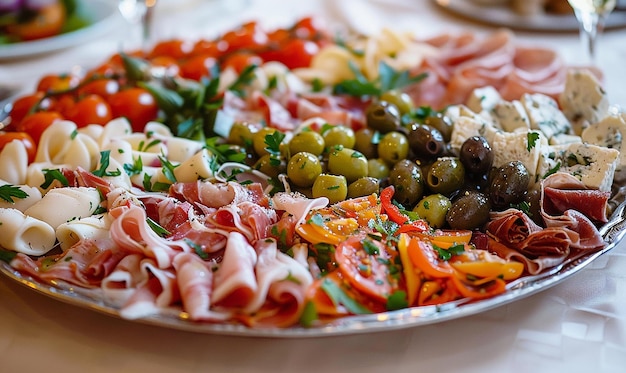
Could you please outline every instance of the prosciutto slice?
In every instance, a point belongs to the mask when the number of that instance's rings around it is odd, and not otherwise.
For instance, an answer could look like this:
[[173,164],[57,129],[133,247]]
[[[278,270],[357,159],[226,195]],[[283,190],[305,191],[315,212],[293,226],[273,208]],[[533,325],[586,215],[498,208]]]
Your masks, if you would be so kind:
[[213,291],[211,295],[211,303],[227,307],[244,307],[248,305],[258,289],[254,269],[257,259],[257,255],[254,249],[248,242],[244,235],[238,232],[231,232],[229,235],[223,258],[219,268],[215,273]]
[[489,222],[487,226],[487,232],[492,238],[517,251],[532,258],[544,256],[555,256],[560,257],[569,255],[570,249],[570,238],[564,230],[557,228],[547,228],[543,229],[534,223],[526,214],[519,210],[511,208],[503,212],[496,214],[496,218]]
[[607,217],[608,203],[611,195],[610,191],[603,191],[592,189],[587,189],[585,185],[575,177],[566,173],[556,173],[543,180],[542,197],[542,207],[545,214],[552,216],[560,215],[569,210],[574,210],[578,211],[593,221],[604,223],[608,221]]

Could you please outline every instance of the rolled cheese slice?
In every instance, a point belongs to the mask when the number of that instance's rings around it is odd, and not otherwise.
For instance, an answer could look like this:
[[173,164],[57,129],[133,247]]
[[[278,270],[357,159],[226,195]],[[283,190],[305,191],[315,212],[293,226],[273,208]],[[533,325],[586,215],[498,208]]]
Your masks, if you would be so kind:
[[17,209],[9,208],[0,208],[0,246],[9,250],[23,253],[27,255],[32,255],[39,256],[45,254],[53,248],[56,240],[54,228],[43,221],[26,215]]
[[100,204],[101,198],[100,194],[96,188],[86,187],[67,187],[52,189],[45,194],[41,200],[34,204],[24,212],[27,215],[46,222],[56,230],[63,223],[93,215]]
[[111,217],[107,214],[100,214],[87,217],[66,222],[58,226],[56,230],[56,236],[63,251],[66,251],[78,242],[87,240],[96,241],[109,237],[109,230],[111,223]]

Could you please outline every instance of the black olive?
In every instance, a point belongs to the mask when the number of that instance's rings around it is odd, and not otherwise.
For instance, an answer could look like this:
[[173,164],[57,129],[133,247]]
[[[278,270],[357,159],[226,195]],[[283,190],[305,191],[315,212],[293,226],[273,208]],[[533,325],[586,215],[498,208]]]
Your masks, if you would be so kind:
[[477,191],[467,191],[453,201],[450,209],[446,215],[446,221],[452,229],[469,229],[469,230],[481,228],[489,221],[490,205],[489,200],[485,194]]
[[409,145],[414,154],[419,158],[424,159],[430,159],[438,157],[444,152],[446,144],[440,131],[428,125],[416,123],[412,125],[407,137],[408,137]]
[[500,167],[496,171],[492,173],[492,177],[491,184],[489,188],[489,198],[492,205],[498,209],[505,209],[511,206],[511,204],[518,203],[523,200],[527,191],[530,179],[529,173],[523,164],[519,161],[511,161]]
[[480,177],[483,175],[487,174],[493,165],[494,155],[491,147],[485,138],[481,136],[474,136],[467,139],[462,145],[460,150],[459,157],[469,175],[476,177]]

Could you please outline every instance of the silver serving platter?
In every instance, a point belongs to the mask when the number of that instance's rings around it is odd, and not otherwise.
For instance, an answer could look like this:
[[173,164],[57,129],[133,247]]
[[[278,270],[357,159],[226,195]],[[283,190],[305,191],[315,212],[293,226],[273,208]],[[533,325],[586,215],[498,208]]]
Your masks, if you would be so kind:
[[[161,327],[208,334],[215,334],[251,337],[300,338],[318,337],[387,331],[437,323],[472,315],[492,309],[543,291],[562,282],[588,265],[603,254],[613,249],[622,239],[626,230],[626,217],[625,202],[618,206],[609,222],[599,229],[607,244],[602,250],[572,258],[560,265],[538,275],[522,277],[508,284],[506,293],[483,300],[471,302],[462,300],[437,306],[415,307],[375,314],[345,317],[327,324],[308,328],[302,327],[280,328],[251,328],[238,324],[201,323],[189,321],[186,312],[174,312],[138,319],[132,321]],[[106,304],[96,295],[66,284],[58,284],[52,285],[40,282],[15,270],[7,263],[0,261],[0,272],[7,278],[17,282],[39,293],[69,304],[122,319],[118,309]]]

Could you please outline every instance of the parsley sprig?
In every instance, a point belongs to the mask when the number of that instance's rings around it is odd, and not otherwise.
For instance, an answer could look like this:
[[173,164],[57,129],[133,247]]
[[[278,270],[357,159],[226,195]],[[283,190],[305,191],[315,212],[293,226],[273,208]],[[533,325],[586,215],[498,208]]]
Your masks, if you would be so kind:
[[388,91],[396,89],[400,89],[413,84],[417,83],[426,78],[427,74],[423,73],[412,77],[407,70],[398,72],[385,62],[381,61],[379,65],[379,74],[377,79],[371,81],[367,79],[354,62],[350,60],[349,67],[355,76],[354,79],[345,80],[338,83],[333,87],[333,94],[343,94],[360,97],[369,96],[373,96],[377,97]]
[[9,203],[15,203],[14,198],[21,199],[26,199],[29,195],[19,187],[8,184],[4,185],[0,186],[0,199],[1,199]]

